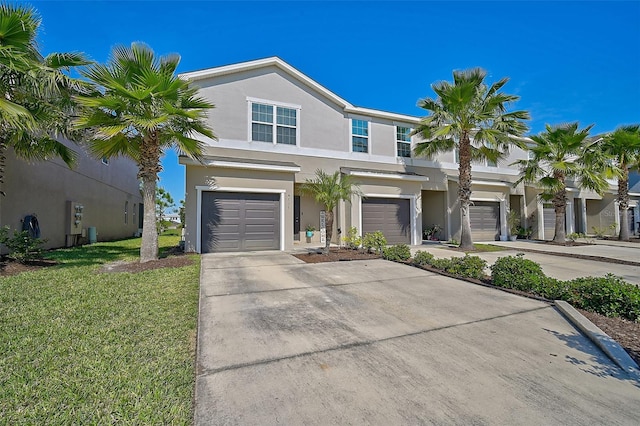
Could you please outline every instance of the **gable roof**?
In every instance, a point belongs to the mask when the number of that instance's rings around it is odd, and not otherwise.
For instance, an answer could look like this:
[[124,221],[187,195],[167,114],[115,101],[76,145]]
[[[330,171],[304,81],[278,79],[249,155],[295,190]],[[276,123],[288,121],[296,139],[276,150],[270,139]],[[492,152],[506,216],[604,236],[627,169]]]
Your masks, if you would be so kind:
[[179,74],[179,77],[191,81],[195,81],[257,69],[273,66],[286,73],[303,84],[319,93],[336,104],[343,108],[345,112],[349,113],[366,115],[416,124],[420,121],[419,117],[373,109],[354,106],[344,99],[307,76],[278,57],[275,56],[266,58],[211,68],[189,72]]

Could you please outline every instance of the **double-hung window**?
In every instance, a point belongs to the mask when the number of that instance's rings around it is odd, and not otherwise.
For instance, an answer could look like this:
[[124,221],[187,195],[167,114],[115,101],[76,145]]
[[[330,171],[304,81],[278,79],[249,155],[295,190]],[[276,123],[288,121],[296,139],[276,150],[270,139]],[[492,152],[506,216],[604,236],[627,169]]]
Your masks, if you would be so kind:
[[356,119],[352,119],[351,133],[352,145],[352,151],[356,152],[369,153],[369,122],[365,120]]
[[299,108],[293,108],[282,106],[256,102],[251,102],[251,140],[272,143],[292,145],[297,145],[298,125],[298,114]]
[[411,128],[407,127],[396,126],[396,134],[397,156],[400,157],[411,157],[411,139],[410,135],[412,130]]

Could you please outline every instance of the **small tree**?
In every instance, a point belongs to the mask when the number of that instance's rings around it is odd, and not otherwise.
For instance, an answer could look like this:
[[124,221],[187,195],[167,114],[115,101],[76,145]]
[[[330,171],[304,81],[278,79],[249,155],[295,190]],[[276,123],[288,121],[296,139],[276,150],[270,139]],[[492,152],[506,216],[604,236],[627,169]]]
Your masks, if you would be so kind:
[[362,195],[359,186],[354,183],[352,176],[342,174],[338,171],[330,175],[320,169],[315,171],[315,178],[311,179],[307,179],[301,188],[301,193],[313,196],[316,201],[324,206],[326,213],[326,239],[324,253],[328,254],[332,236],[334,217],[334,210],[340,200],[349,201],[353,195]]
[[163,188],[159,186],[156,190],[156,222],[157,226],[158,234],[160,234],[166,229],[165,220],[165,216],[167,209],[173,208],[175,205],[174,201],[170,193]]

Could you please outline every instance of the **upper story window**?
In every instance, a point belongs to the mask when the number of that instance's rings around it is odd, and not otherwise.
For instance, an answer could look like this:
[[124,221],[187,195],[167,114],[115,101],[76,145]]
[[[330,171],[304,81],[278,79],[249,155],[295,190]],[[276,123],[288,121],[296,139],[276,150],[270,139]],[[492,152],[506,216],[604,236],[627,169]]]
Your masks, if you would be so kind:
[[352,152],[358,152],[369,153],[369,122],[365,120],[356,119],[352,119],[351,133],[352,145]]
[[397,156],[400,157],[411,157],[411,139],[410,135],[412,130],[411,128],[407,127],[396,126],[396,134]]
[[251,140],[272,143],[292,145],[297,145],[298,135],[298,121],[299,107],[291,107],[280,105],[251,101]]

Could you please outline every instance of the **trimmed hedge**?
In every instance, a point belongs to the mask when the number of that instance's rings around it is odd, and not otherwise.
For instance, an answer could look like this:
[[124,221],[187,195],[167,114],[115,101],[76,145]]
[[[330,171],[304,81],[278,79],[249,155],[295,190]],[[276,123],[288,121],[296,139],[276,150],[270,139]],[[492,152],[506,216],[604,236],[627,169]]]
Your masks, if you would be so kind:
[[428,265],[446,272],[450,274],[465,277],[479,279],[485,278],[484,268],[488,265],[486,261],[477,256],[471,256],[467,254],[463,257],[439,258],[435,258],[431,253],[419,251],[414,256],[411,263],[422,266]]
[[399,244],[394,246],[386,247],[383,250],[382,257],[387,260],[396,261],[404,261],[408,260],[411,256],[411,254],[409,246],[405,244]]
[[538,263],[523,258],[521,254],[516,256],[507,256],[498,259],[491,268],[493,285],[525,291],[550,299],[557,299],[564,300],[577,307],[610,317],[620,317],[637,322],[640,318],[640,288],[623,280],[619,277],[609,274],[604,277],[591,277],[579,278],[569,281],[563,281],[548,277],[544,273]]

